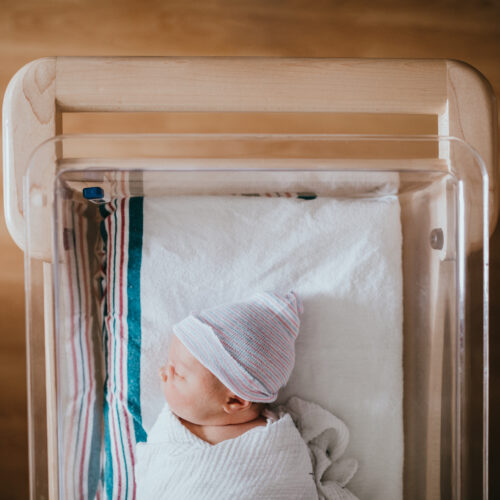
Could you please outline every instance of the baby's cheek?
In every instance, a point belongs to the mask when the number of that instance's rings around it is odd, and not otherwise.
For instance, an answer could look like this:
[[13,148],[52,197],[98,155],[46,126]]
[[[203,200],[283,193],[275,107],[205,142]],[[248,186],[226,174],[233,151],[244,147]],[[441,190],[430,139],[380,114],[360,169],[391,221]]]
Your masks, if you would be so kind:
[[163,383],[163,392],[166,400],[171,409],[175,409],[179,410],[188,404],[189,407],[189,402],[186,401],[186,396],[175,384],[171,382]]

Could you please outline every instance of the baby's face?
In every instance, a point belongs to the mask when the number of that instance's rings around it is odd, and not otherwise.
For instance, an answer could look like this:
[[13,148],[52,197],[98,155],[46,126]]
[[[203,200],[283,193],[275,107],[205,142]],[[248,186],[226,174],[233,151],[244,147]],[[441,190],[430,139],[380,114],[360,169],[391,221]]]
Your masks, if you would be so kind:
[[226,401],[229,391],[210,371],[201,364],[179,340],[174,334],[169,349],[167,363],[160,370],[163,393],[172,412],[179,417],[190,422],[200,425],[212,423],[217,416],[221,414],[222,406]]

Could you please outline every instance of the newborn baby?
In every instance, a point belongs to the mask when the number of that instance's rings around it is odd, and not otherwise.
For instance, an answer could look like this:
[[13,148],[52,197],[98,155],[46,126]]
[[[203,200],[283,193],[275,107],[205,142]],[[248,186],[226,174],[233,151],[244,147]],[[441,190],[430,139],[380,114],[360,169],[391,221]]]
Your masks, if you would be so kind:
[[[295,362],[295,340],[298,334],[302,304],[296,293],[292,291],[285,294],[270,292],[256,293],[247,301],[224,305],[191,315],[174,326],[167,362],[159,371],[166,403],[148,436],[148,441],[137,445],[136,483],[139,499],[213,500],[218,499],[289,499],[356,498],[343,486],[355,472],[355,467],[343,467],[343,478],[339,481],[320,482],[323,472],[331,463],[324,451],[318,455],[321,444],[317,439],[326,429],[335,429],[339,434],[336,438],[348,435],[347,429],[341,421],[316,405],[293,398],[290,412],[284,407],[269,408],[267,404],[276,400],[279,389],[287,383]],[[310,422],[300,420],[306,415]],[[309,434],[305,439],[300,430]]]

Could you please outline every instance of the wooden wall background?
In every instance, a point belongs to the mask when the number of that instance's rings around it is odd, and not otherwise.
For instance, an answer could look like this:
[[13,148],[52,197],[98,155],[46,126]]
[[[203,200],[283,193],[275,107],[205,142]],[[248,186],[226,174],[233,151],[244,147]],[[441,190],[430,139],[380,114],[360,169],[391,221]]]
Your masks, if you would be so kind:
[[[496,94],[500,96],[500,4],[492,0],[454,0],[437,2],[392,0],[374,1],[266,0],[144,1],[72,0],[37,1],[27,0],[0,0],[0,90],[2,96],[10,78],[23,64],[39,57],[61,55],[248,55],[322,57],[454,58],[464,60],[479,69],[493,85]],[[0,499],[28,498],[24,316],[23,255],[9,237],[0,207],[0,363]],[[500,498],[500,479],[494,476],[500,469],[500,367],[500,229],[496,230],[491,242],[491,498]],[[211,131],[227,129],[235,124],[231,121],[216,124],[191,117],[178,118],[174,121],[148,122],[131,122],[134,131]],[[83,131],[97,124],[84,118],[67,121],[66,131]],[[103,125],[100,121],[100,130],[123,131],[123,122],[117,117]],[[270,129],[281,129],[279,125],[270,125]],[[320,130],[328,131],[328,123]]]

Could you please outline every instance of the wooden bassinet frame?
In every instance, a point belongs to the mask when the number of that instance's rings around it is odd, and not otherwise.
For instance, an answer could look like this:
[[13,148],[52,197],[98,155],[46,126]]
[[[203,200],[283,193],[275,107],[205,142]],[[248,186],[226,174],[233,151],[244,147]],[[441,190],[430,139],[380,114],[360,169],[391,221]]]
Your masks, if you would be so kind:
[[[62,114],[72,112],[111,112],[144,111],[184,112],[197,111],[220,112],[302,112],[414,114],[437,114],[439,135],[457,137],[472,146],[484,161],[489,177],[489,226],[492,233],[498,214],[498,184],[497,111],[493,92],[488,82],[477,70],[465,63],[453,60],[355,59],[240,57],[48,57],[31,62],[19,70],[10,82],[5,95],[3,113],[3,134],[6,218],[10,233],[20,247],[24,248],[23,180],[31,153],[41,143],[62,133]],[[42,279],[32,285],[45,297],[37,316],[45,320],[30,323],[28,339],[28,395],[31,497],[57,498],[57,457],[56,398],[51,257],[42,251],[38,260]],[[439,492],[439,468],[436,464],[435,449],[429,449],[423,476],[426,482],[425,490],[429,498]],[[470,203],[466,215],[472,226],[477,225],[478,231],[470,238],[468,252],[482,247],[482,209]],[[442,343],[439,335],[434,335],[431,354],[425,370],[440,372],[442,361]],[[439,438],[439,426],[429,425],[427,440]],[[440,409],[432,406],[427,416],[429,421],[435,421]],[[31,241],[31,249],[45,244]],[[472,187],[480,196],[481,184]]]

